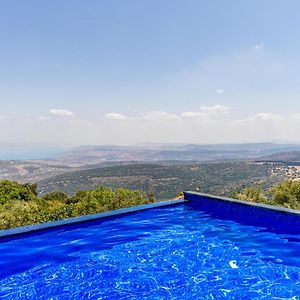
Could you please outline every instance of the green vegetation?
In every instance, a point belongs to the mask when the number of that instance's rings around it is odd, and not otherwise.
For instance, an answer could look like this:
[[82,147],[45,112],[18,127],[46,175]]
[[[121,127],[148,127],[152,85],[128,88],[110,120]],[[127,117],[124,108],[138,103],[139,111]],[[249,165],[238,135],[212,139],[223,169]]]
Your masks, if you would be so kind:
[[[40,197],[37,192],[37,184],[21,184],[16,182],[4,180],[0,182],[0,229],[5,229],[32,224],[63,219],[66,218],[112,210],[120,208],[155,202],[154,192],[149,192],[148,195],[140,190],[132,190],[121,188],[112,189],[101,186],[88,190],[80,190],[75,192],[73,196],[69,196],[64,192],[57,190],[48,193]],[[278,205],[289,208],[300,209],[300,181],[294,181],[288,180],[272,186],[267,193],[263,188],[241,188],[238,192],[234,186],[230,195],[235,198],[260,203]],[[179,185],[177,185],[177,179],[173,179],[173,183],[174,193],[179,190]],[[236,179],[232,182],[228,176],[226,181],[225,177],[223,180],[231,186]],[[193,166],[194,171],[203,166]],[[192,166],[184,166],[190,170]],[[212,170],[209,172],[215,172],[212,164]],[[181,192],[176,197],[183,196]],[[160,171],[164,172],[164,168]],[[186,171],[185,175],[189,174]]]
[[232,196],[235,198],[254,202],[282,206],[288,208],[296,209],[300,209],[300,182],[298,181],[287,180],[270,188],[269,193],[264,193],[262,189],[258,188],[246,188],[239,192],[237,192]]
[[93,189],[99,185],[109,187],[113,189],[121,187],[136,190],[142,190],[149,194],[154,194],[157,199],[170,199],[175,197],[180,191],[189,190],[199,191],[216,195],[229,196],[232,191],[254,185],[261,186],[264,190],[268,190],[272,186],[277,183],[282,181],[284,175],[277,174],[270,176],[271,172],[272,166],[255,164],[246,162],[199,163],[180,163],[168,165],[148,163],[140,163],[114,166],[69,172],[62,175],[52,177],[38,182],[38,190],[41,195],[56,190],[62,191],[71,196],[75,194],[78,189],[83,190]]
[[153,194],[148,198],[144,192],[136,190],[129,190],[121,188],[114,190],[102,187],[91,190],[85,191],[77,191],[73,197],[68,197],[65,193],[58,191],[51,192],[41,197],[37,197],[36,184],[20,184],[16,182],[4,180],[6,181],[0,181],[0,229],[5,229],[32,224],[56,220],[83,215],[108,211],[120,208],[143,204],[154,202]]
[[244,190],[232,194],[231,196],[234,198],[241,199],[239,200],[249,201],[257,203],[268,203],[268,200],[264,194],[263,190],[260,188],[245,188]]
[[36,192],[37,185],[35,184],[25,184],[21,185],[15,182],[6,180],[2,180],[4,181],[0,181],[0,204],[2,204],[6,203],[11,200],[11,199],[24,201],[35,200],[35,199],[37,195],[37,190]]

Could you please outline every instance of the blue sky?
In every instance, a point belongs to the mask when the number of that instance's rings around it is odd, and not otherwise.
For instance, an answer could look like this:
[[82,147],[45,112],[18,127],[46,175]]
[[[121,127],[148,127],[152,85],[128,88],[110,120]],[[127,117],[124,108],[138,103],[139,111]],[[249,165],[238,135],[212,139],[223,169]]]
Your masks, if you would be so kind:
[[300,141],[296,128],[300,125],[300,38],[300,2],[291,0],[197,1],[158,0],[64,1],[12,1],[0,2],[0,129],[0,142],[48,143],[61,145],[94,144],[126,144],[150,142],[183,142],[206,143],[282,140]]

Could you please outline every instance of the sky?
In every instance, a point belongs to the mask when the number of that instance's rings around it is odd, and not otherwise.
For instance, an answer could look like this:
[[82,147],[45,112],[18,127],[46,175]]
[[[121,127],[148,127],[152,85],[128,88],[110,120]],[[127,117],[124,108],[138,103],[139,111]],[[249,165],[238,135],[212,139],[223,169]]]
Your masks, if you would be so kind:
[[73,146],[85,144],[109,144],[126,145],[144,143],[232,143],[281,141],[300,142],[299,128],[300,124],[300,0],[234,0],[230,1],[178,0],[80,0],[53,0],[49,1],[31,0],[0,1],[0,143],[29,144],[43,144],[61,146]]

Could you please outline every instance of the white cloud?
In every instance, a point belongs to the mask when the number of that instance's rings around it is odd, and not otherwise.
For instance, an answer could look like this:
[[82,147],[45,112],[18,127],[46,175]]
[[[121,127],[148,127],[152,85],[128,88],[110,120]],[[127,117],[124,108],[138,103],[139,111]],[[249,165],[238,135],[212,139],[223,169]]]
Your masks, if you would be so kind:
[[291,114],[291,119],[296,120],[300,120],[300,113],[296,113],[292,115]]
[[258,50],[263,49],[265,45],[264,44],[262,41],[261,43],[254,45],[253,48],[254,50]]
[[233,121],[236,123],[253,122],[261,122],[274,121],[280,121],[286,119],[284,118],[286,117],[282,116],[267,112],[260,112],[253,116],[248,117],[244,119]]
[[220,94],[224,94],[225,90],[223,88],[219,88],[221,89],[216,90],[216,93],[220,95]]
[[171,113],[163,111],[153,111],[142,114],[140,116],[130,117],[123,114],[117,113],[107,113],[105,116],[106,119],[113,120],[117,120],[140,121],[177,121],[185,119],[214,119],[229,112],[230,108],[224,105],[216,104],[218,105],[207,106],[205,105],[201,106],[199,111],[195,111],[185,112],[178,114]]
[[52,119],[50,117],[46,117],[40,116],[36,119],[44,121]]
[[148,112],[136,117],[129,117],[123,114],[117,113],[107,113],[105,116],[106,119],[113,120],[120,120],[139,121],[168,121],[181,119],[178,115],[170,113],[163,111],[151,111],[153,112]]
[[205,105],[201,106],[201,111],[202,111],[208,114],[215,115],[225,114],[229,112],[230,108],[226,106],[218,104],[216,105],[211,106],[207,106]]
[[106,119],[113,120],[125,120],[129,119],[124,115],[119,113],[117,113],[111,112],[113,113],[108,113],[105,115]]
[[151,121],[155,121],[155,120],[159,121],[159,120],[163,121],[167,121],[178,120],[181,118],[179,116],[175,114],[169,113],[162,111],[155,111],[153,112],[149,112],[145,114],[140,117],[141,120]]
[[269,121],[280,120],[283,118],[280,116],[276,115],[272,113],[260,112],[262,113],[259,113],[254,116],[249,118],[249,120],[254,121],[258,120],[259,121]]
[[0,115],[0,119],[7,119],[7,117],[8,116]]
[[74,117],[74,113],[71,111],[63,109],[50,109],[49,112],[54,115],[66,117]]
[[218,105],[208,106],[204,105],[200,107],[200,111],[189,112],[185,112],[180,115],[184,118],[191,119],[196,119],[194,118],[201,119],[214,119],[219,117],[222,115],[229,113],[230,109],[229,107],[223,105],[217,104]]
[[200,112],[185,112],[181,114],[182,117],[188,119],[203,118],[207,117],[206,116],[204,113]]
[[232,114],[229,118],[222,118],[230,109],[221,105],[204,106],[198,111],[193,111],[175,114],[162,111],[157,111],[141,114],[135,117],[114,113],[109,117],[125,119],[127,121],[112,121],[106,118],[100,118],[91,123],[74,117],[71,122],[66,122],[62,119],[57,119],[53,122],[41,121],[39,117],[31,118],[17,118],[12,122],[1,122],[2,135],[1,139],[6,142],[12,142],[17,139],[21,142],[28,142],[29,133],[31,133],[30,143],[35,141],[68,144],[129,144],[150,142],[179,143],[217,143],[250,142],[278,140],[299,140],[298,130],[300,119],[296,112],[292,114],[279,115],[268,112],[260,112],[251,116],[246,117],[239,122]]

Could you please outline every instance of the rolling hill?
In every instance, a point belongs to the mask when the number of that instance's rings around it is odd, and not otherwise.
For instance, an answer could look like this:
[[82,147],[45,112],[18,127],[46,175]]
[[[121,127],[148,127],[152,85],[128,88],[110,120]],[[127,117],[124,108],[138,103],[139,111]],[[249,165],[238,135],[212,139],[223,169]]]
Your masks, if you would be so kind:
[[244,162],[227,162],[223,163],[200,163],[170,165],[150,164],[141,163],[137,164],[121,165],[69,172],[43,180],[38,183],[38,190],[41,195],[51,191],[58,190],[64,191],[70,195],[74,194],[78,190],[82,190],[91,189],[101,185],[113,188],[122,187],[132,189],[139,189],[149,193],[153,192],[158,199],[165,199],[175,197],[178,192],[185,190],[197,190],[218,195],[228,195],[235,190],[245,186],[260,185],[266,188],[282,180],[283,175],[279,174],[270,176],[270,167],[266,165],[261,165]]
[[260,158],[258,161],[273,162],[279,162],[291,164],[295,163],[300,164],[300,151],[293,151],[291,152],[282,152],[266,156]]

